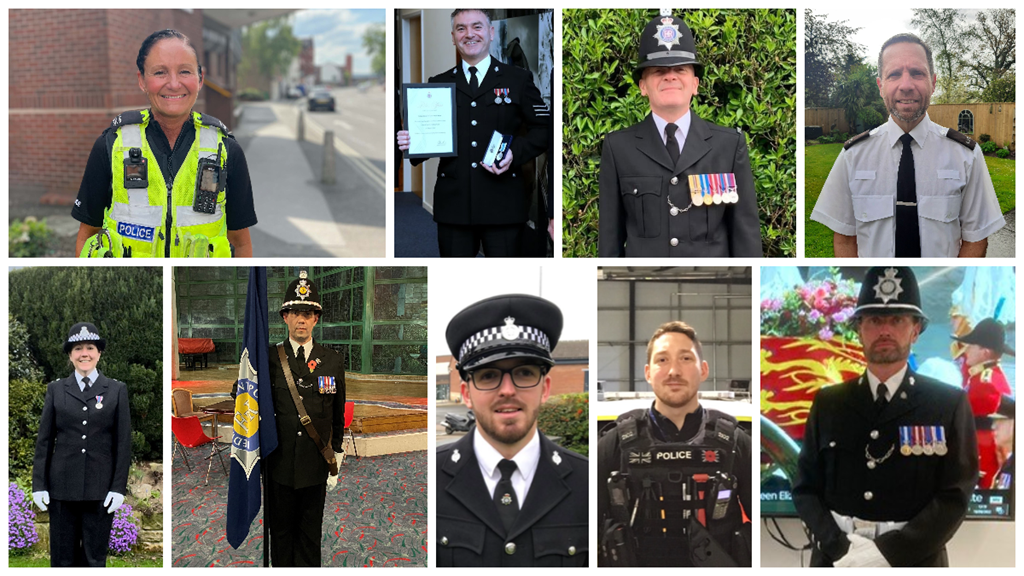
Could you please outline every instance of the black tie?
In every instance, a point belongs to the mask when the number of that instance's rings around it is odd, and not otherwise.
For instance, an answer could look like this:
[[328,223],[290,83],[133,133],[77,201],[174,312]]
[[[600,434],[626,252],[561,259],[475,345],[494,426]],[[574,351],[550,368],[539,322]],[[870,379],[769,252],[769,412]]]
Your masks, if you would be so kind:
[[916,192],[915,169],[911,143],[913,138],[906,133],[900,137],[903,147],[898,171],[897,190],[896,223],[896,237],[895,248],[897,257],[921,257],[921,250]]
[[887,387],[884,383],[880,383],[877,389],[876,394],[876,400],[875,404],[878,412],[880,412],[884,410],[888,403],[888,391]]
[[498,483],[494,493],[494,500],[498,510],[499,515],[505,528],[507,534],[510,530],[519,512],[519,507],[515,491],[512,484],[511,479],[512,474],[517,468],[516,462],[504,459],[497,465],[501,473],[501,478]]
[[675,133],[678,128],[677,124],[671,123],[667,124],[665,129],[666,135],[666,146],[672,162],[674,166],[679,159],[680,151],[678,143],[675,137]]
[[83,377],[82,380],[83,384],[87,390],[88,389],[91,388],[91,384],[90,379],[89,377]]
[[479,88],[479,82],[476,74],[478,69],[474,66],[470,66],[468,69],[471,75],[470,83],[469,84],[471,93],[475,96]]
[[[306,359],[304,346],[299,346],[297,352],[297,359],[300,367],[304,367],[306,364]],[[302,370],[302,368],[299,369]]]

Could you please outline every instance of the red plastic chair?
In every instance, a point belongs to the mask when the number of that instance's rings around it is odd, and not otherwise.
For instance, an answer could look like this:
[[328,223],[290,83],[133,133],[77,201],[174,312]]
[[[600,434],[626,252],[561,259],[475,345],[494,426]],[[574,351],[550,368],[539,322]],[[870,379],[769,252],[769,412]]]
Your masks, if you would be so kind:
[[352,432],[351,427],[354,415],[354,402],[350,401],[345,404],[344,418],[345,416],[345,432],[347,433],[352,445],[356,457],[359,457],[354,436]]
[[[217,448],[216,442],[220,437],[212,438],[206,435],[197,416],[183,417],[172,416],[172,431],[175,438],[181,447],[194,448],[213,442],[211,452],[207,458],[209,462],[205,485],[208,484],[214,455],[218,456],[226,477],[228,472],[221,453]],[[187,457],[184,457],[185,451],[181,450],[188,468]]]

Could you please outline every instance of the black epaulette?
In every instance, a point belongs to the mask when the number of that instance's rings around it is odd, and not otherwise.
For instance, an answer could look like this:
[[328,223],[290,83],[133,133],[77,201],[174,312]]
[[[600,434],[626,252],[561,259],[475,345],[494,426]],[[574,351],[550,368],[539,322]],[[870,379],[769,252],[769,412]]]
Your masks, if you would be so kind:
[[111,128],[115,129],[127,124],[141,124],[144,120],[143,115],[141,110],[133,110],[131,111],[127,111],[120,114],[111,121]]
[[847,140],[844,144],[844,150],[848,149],[854,145],[866,139],[870,135],[870,131],[865,131]]
[[946,136],[951,139],[973,151],[976,146],[976,142],[959,131],[951,129],[947,129]]
[[224,135],[229,135],[230,131],[224,123],[217,118],[206,114],[200,114],[200,121],[203,125],[216,127],[220,129]]

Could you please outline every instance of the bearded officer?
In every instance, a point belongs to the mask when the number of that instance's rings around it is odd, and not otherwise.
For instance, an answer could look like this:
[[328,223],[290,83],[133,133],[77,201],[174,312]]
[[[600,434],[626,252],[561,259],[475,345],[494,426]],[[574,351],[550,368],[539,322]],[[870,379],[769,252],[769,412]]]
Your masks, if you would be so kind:
[[448,325],[445,339],[458,363],[463,401],[476,415],[476,426],[459,441],[437,448],[436,504],[438,545],[437,566],[588,566],[588,459],[555,444],[537,429],[538,410],[550,395],[552,356],[564,323],[560,308],[545,299],[526,295],[502,295],[480,301],[459,312]]
[[279,448],[268,456],[266,466],[266,511],[268,518],[272,566],[320,566],[323,513],[327,490],[333,490],[337,484],[338,464],[344,460],[343,447],[345,394],[344,361],[339,353],[313,341],[312,334],[322,312],[319,293],[304,271],[288,285],[279,311],[288,329],[288,340],[270,347],[269,366],[279,443]]
[[644,375],[657,397],[649,409],[630,411],[620,416],[615,425],[598,443],[598,514],[602,549],[601,566],[751,566],[751,525],[747,512],[751,509],[751,439],[730,415],[704,407],[699,402],[698,389],[710,372],[696,330],[681,320],[661,324],[649,341]]
[[948,566],[945,546],[963,521],[978,474],[978,455],[973,419],[967,396],[962,390],[912,372],[907,365],[911,347],[927,324],[916,279],[909,267],[875,267],[866,273],[853,317],[868,365],[863,375],[841,384],[824,386],[816,395],[808,417],[793,490],[794,504],[813,541],[811,565],[845,567]]
[[722,127],[703,120],[690,111],[690,99],[697,93],[703,65],[698,62],[692,33],[683,20],[666,11],[649,23],[641,35],[639,62],[632,75],[642,93],[649,101],[651,112],[641,123],[609,134],[604,141],[599,181],[600,197],[599,251],[600,257],[730,257],[762,257],[762,248],[757,200],[745,138],[739,129]]
[[838,257],[982,257],[986,255],[988,237],[1006,224],[980,147],[967,136],[932,122],[926,113],[936,81],[931,48],[917,36],[903,32],[886,41],[879,52],[877,85],[890,116],[886,124],[848,139],[833,166],[810,217],[833,230],[834,254]]

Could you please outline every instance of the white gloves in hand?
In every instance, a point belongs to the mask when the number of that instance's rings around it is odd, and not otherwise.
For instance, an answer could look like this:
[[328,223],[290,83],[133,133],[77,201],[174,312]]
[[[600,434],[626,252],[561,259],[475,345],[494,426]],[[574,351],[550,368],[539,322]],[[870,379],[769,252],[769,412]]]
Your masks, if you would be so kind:
[[338,481],[338,476],[334,475],[329,475],[326,482],[327,490],[333,490],[336,488]]
[[881,553],[874,541],[856,534],[848,534],[847,537],[850,542],[850,547],[846,555],[834,564],[835,567],[892,567]]
[[33,501],[38,508],[42,511],[47,511],[50,500],[48,491],[38,491],[32,493],[32,497]]
[[339,466],[344,463],[345,458],[347,453],[343,450],[342,452],[335,452],[335,454],[336,460]]
[[112,492],[108,492],[102,506],[106,506],[108,514],[112,514],[124,504],[124,495]]

